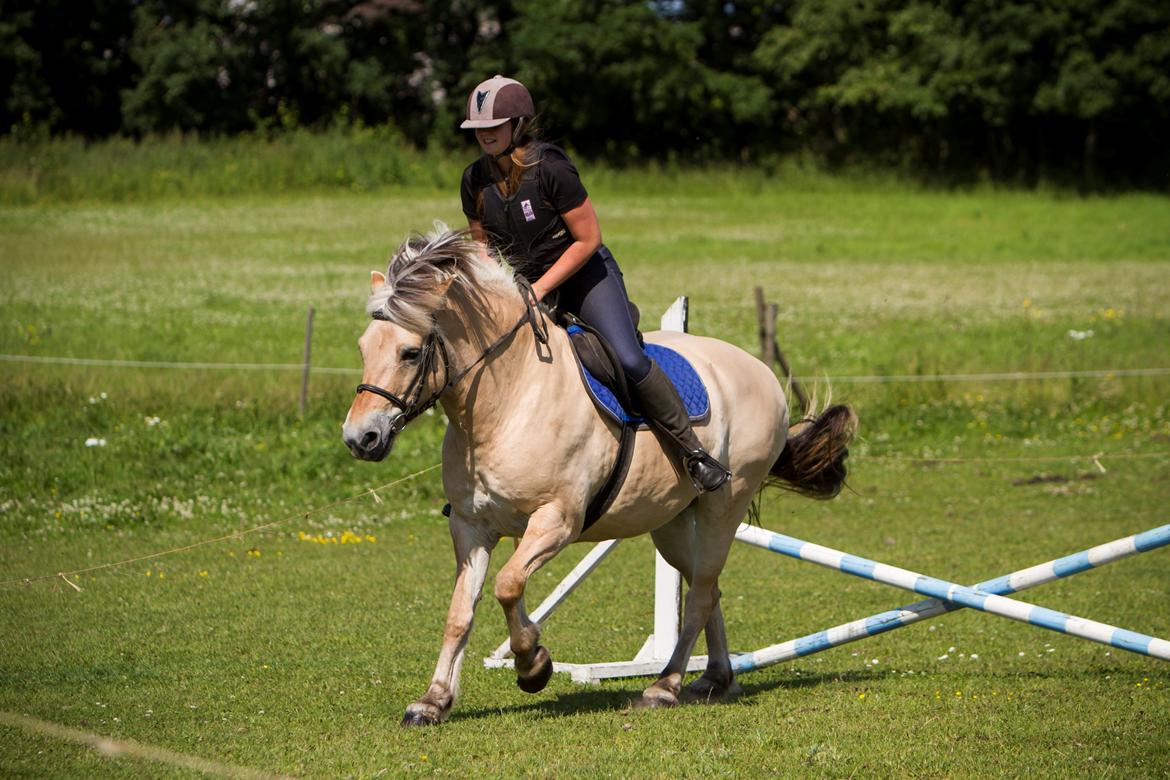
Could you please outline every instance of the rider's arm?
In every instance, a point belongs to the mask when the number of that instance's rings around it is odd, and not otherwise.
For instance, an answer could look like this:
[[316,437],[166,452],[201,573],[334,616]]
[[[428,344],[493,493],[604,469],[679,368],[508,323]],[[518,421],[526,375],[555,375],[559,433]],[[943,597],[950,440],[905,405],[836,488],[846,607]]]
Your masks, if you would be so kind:
[[[577,272],[602,244],[601,232],[597,216],[590,200],[587,196],[580,205],[565,212],[561,215],[574,241],[561,256],[532,286],[539,300],[560,285]],[[474,235],[475,225],[471,227]]]
[[486,247],[487,243],[487,238],[481,221],[472,217],[468,217],[469,229],[473,239]]
[[472,237],[478,245],[482,258],[486,261],[490,261],[491,259],[486,232],[484,229],[481,221],[475,218],[468,216],[469,230]]

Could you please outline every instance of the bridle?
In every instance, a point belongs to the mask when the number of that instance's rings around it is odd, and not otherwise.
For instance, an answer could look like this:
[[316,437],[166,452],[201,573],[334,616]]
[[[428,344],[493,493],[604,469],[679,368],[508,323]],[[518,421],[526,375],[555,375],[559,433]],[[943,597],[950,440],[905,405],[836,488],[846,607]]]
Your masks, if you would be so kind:
[[[483,350],[479,357],[453,376],[447,346],[437,327],[433,327],[421,346],[418,361],[418,369],[401,397],[385,389],[372,384],[362,383],[357,386],[355,393],[369,392],[382,397],[399,407],[403,412],[391,422],[390,435],[396,435],[409,423],[436,405],[441,396],[457,384],[478,365],[505,346],[508,341],[526,324],[531,325],[535,340],[542,345],[548,345],[548,332],[543,311],[530,284],[521,277],[516,277],[525,305],[525,311],[511,328]],[[436,370],[440,357],[443,365],[444,384],[428,398],[422,399],[427,376]],[[371,315],[373,319],[389,321],[379,310]]]

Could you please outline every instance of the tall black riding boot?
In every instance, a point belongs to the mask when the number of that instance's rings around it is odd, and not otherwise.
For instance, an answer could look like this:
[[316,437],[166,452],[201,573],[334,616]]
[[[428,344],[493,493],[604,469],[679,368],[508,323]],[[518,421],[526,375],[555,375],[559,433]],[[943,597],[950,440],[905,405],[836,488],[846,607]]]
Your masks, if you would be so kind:
[[661,432],[681,457],[684,467],[698,490],[703,493],[716,490],[732,476],[726,468],[704,450],[693,430],[684,404],[670,380],[655,361],[648,375],[631,386],[634,397],[642,412],[657,430]]

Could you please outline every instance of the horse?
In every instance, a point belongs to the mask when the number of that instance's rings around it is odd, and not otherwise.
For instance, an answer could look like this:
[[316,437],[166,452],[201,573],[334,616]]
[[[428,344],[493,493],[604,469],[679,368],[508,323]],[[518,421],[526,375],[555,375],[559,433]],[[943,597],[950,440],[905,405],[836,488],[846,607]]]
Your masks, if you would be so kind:
[[[709,415],[695,429],[705,448],[731,471],[733,477],[720,489],[702,495],[650,431],[638,431],[624,482],[601,517],[585,529],[586,509],[614,467],[620,430],[617,423],[600,413],[585,392],[565,329],[552,327],[526,284],[464,231],[452,231],[436,221],[434,232],[410,236],[391,257],[386,273],[372,271],[366,310],[372,318],[359,340],[364,376],[343,424],[343,440],[354,457],[374,462],[386,458],[405,424],[438,403],[449,420],[442,446],[442,476],[457,567],[450,606],[435,671],[426,692],[406,708],[402,726],[438,725],[448,717],[457,698],[462,660],[493,550],[503,536],[516,538],[514,550],[495,578],[494,595],[504,611],[519,687],[534,694],[544,688],[552,674],[552,660],[524,606],[525,586],[534,573],[569,544],[651,534],[655,547],[689,584],[677,645],[659,677],[641,693],[637,706],[666,707],[685,701],[724,701],[741,692],[732,671],[717,585],[737,528],[763,487],[773,484],[819,499],[835,497],[845,480],[845,461],[858,419],[847,405],[835,405],[791,425],[784,390],[771,369],[739,348],[720,340],[675,332],[647,332],[645,339],[685,355],[704,381],[710,398]],[[681,688],[692,647],[705,629],[709,661],[701,677]]]

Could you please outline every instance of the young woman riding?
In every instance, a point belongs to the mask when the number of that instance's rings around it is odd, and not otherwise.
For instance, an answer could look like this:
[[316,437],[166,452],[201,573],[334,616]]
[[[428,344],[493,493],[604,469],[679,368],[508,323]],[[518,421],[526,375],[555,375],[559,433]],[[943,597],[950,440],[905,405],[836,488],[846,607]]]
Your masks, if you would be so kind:
[[703,491],[715,491],[731,477],[727,469],[705,451],[692,429],[683,401],[661,368],[644,353],[638,339],[620,269],[610,250],[603,245],[597,215],[574,165],[562,149],[537,140],[532,125],[534,106],[530,93],[520,82],[498,75],[478,85],[470,94],[463,129],[472,129],[484,154],[464,170],[461,187],[462,206],[474,238],[503,257],[531,284],[538,299],[555,299],[557,308],[577,316],[607,339],[617,356],[640,410],[673,446],[696,487]]

